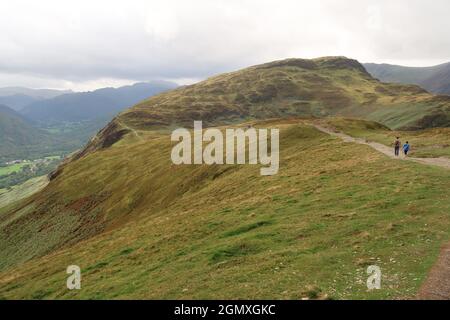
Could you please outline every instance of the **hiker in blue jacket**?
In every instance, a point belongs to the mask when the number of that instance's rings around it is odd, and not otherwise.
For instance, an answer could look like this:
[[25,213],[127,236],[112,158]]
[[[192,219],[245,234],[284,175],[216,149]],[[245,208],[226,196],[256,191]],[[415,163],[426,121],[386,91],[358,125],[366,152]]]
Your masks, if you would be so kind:
[[410,146],[408,141],[405,141],[407,142],[403,145],[403,149],[405,156],[407,156],[410,149]]

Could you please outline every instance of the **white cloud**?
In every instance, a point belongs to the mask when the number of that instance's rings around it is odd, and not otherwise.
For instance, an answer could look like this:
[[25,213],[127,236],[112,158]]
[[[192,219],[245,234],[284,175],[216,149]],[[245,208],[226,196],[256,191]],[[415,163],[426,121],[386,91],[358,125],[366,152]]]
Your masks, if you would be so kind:
[[0,86],[17,85],[84,88],[154,79],[196,79],[258,63],[290,57],[314,57],[328,55],[345,55],[366,62],[383,62],[419,65],[429,65],[450,60],[450,20],[447,16],[450,8],[448,0],[333,0],[309,1],[287,0],[195,0],[191,1],[115,0],[76,1],[28,0],[1,0],[0,5]]

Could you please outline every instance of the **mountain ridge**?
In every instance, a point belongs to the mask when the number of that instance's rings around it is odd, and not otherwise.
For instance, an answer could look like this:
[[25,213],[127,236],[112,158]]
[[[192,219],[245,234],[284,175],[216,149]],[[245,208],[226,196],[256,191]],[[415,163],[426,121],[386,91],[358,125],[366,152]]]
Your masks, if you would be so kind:
[[21,109],[30,104],[37,101],[42,100],[40,99],[31,97],[24,94],[16,94],[12,95],[0,96],[0,104],[6,105],[12,109],[20,112]]
[[[8,94],[17,90],[48,93],[57,95],[56,97],[36,100],[14,115],[17,131],[12,130],[6,118],[1,121],[0,126],[9,128],[4,134],[0,143],[0,161],[20,159],[31,159],[40,158],[45,155],[54,155],[49,153],[53,152],[58,155],[70,153],[83,146],[91,136],[107,124],[114,115],[121,110],[154,94],[176,87],[175,83],[163,81],[153,81],[145,83],[137,83],[133,85],[116,88],[103,88],[89,92],[60,94],[62,92],[51,90],[36,90],[24,88],[0,88],[0,92]],[[21,142],[17,140],[17,132],[21,132],[23,138]],[[0,103],[3,99],[7,101],[11,96],[0,96]]]
[[416,84],[435,94],[441,94],[450,95],[450,62],[430,67],[410,67],[388,64],[365,63],[364,65],[373,76],[385,82],[394,82],[406,84]]
[[387,84],[373,78],[361,63],[356,60],[343,57],[323,57],[315,59],[288,59],[271,62],[211,77],[204,81],[177,89],[151,97],[122,112],[92,140],[82,153],[86,154],[88,150],[96,150],[119,140],[123,132],[119,122],[124,123],[129,127],[139,129],[165,128],[176,126],[191,126],[194,118],[202,119],[205,125],[218,125],[251,119],[278,118],[296,116],[323,117],[336,115],[351,116],[377,121],[394,128],[417,129],[429,127],[450,126],[450,97],[432,95],[417,85]]
[[178,86],[174,83],[159,81],[144,82],[122,87],[116,88],[109,87],[87,92],[80,92],[61,95],[54,98],[36,102],[27,106],[21,111],[24,116],[36,122],[47,123],[58,121],[74,122],[108,117],[139,101],[152,95],[163,91],[172,89]]
[[9,87],[0,87],[0,96],[9,96],[19,94],[25,95],[37,99],[46,99],[53,98],[60,95],[64,94],[73,93],[73,90],[67,90],[45,89],[35,89],[24,87],[16,87],[13,86]]
[[0,135],[2,138],[0,142],[0,159],[4,158],[10,159],[14,151],[17,146],[39,144],[43,141],[48,141],[45,132],[33,127],[22,115],[10,108],[0,104]]

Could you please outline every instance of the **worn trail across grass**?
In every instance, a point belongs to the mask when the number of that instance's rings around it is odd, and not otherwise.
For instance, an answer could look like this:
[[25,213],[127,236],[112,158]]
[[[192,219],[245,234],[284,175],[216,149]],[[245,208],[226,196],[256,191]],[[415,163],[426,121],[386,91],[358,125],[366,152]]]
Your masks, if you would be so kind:
[[350,142],[362,144],[367,145],[380,152],[388,156],[393,159],[407,160],[429,165],[437,166],[445,168],[450,169],[450,159],[444,158],[427,158],[407,157],[402,154],[397,157],[393,154],[393,150],[389,147],[380,143],[374,142],[369,142],[364,139],[359,138],[355,138],[351,136],[341,132],[337,132],[319,125],[315,124],[314,127],[323,132],[340,138],[346,142]]
[[447,244],[441,251],[437,263],[435,264],[426,280],[422,286],[418,294],[418,299],[431,300],[446,300],[450,299],[450,267],[450,244]]
[[[420,290],[418,296],[419,299],[430,299],[434,300],[439,299],[450,299],[450,244],[447,244],[441,251],[437,262],[430,272],[430,273]],[[392,153],[392,149],[380,143],[370,142],[360,138],[355,138],[349,135],[326,128],[315,124],[314,127],[323,132],[340,138],[346,142],[352,142],[367,145],[380,152],[394,159],[409,160],[428,165],[432,165],[450,169],[450,159],[444,158],[421,158],[407,157],[403,155],[397,157]]]

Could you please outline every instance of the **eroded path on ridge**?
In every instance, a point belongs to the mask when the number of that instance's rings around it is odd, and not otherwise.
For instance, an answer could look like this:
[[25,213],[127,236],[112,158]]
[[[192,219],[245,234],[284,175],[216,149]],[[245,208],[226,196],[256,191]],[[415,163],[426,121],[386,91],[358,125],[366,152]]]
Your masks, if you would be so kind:
[[[422,285],[416,297],[417,299],[428,300],[450,300],[450,244],[446,244],[441,250],[437,261],[430,271],[425,281]],[[406,157],[403,155],[396,157],[393,153],[393,148],[374,142],[368,142],[363,139],[355,138],[346,134],[314,124],[314,127],[319,130],[332,136],[338,137],[345,141],[367,145],[393,159],[405,160],[412,161],[428,165],[439,166],[450,170],[450,159],[442,158],[422,158]]]
[[118,119],[116,120],[118,124],[124,128],[129,130],[129,131],[133,132],[133,133],[138,139],[142,141],[143,139],[138,133],[136,130],[123,123],[123,122]]
[[314,127],[319,130],[330,135],[341,138],[343,141],[367,145],[380,152],[393,159],[412,161],[423,164],[442,167],[450,170],[450,159],[444,158],[424,158],[406,157],[402,154],[397,157],[394,155],[393,148],[376,142],[369,142],[363,139],[359,138],[355,138],[351,136],[341,132],[337,132],[325,127],[315,124],[314,123]]

